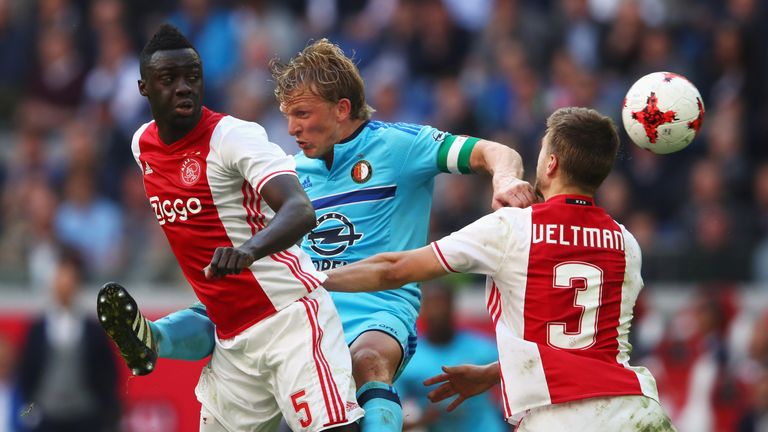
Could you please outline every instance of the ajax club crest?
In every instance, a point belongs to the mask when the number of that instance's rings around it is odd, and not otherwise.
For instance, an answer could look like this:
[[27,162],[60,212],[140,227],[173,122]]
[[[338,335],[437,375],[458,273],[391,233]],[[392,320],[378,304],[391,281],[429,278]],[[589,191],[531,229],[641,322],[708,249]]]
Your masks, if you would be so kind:
[[181,166],[180,173],[180,177],[183,184],[187,186],[191,186],[197,183],[200,178],[201,174],[201,166],[200,162],[196,159],[192,158],[186,158],[183,162]]
[[373,171],[371,164],[365,160],[361,160],[355,163],[351,171],[351,176],[353,180],[357,183],[365,183],[371,178]]

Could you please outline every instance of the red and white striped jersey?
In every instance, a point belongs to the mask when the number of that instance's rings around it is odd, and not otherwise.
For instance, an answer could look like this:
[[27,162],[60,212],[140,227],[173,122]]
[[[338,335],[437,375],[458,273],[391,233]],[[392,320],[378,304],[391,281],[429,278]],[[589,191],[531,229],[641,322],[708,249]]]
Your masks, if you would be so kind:
[[433,249],[446,271],[487,274],[486,303],[497,335],[505,416],[514,421],[527,410],[541,406],[588,398],[621,395],[643,395],[658,400],[655,380],[647,369],[628,365],[631,347],[628,338],[635,302],[642,287],[640,248],[633,236],[587,196],[559,195],[526,209],[503,208],[432,244]]
[[177,142],[167,145],[160,140],[154,120],[140,127],[133,137],[132,152],[143,173],[145,191],[157,218],[184,273],[215,325],[220,338],[229,338],[311,292],[325,280],[326,276],[316,271],[308,256],[297,246],[258,260],[238,275],[229,275],[222,279],[211,281],[205,279],[203,270],[209,263],[217,247],[239,247],[270,222],[275,213],[264,201],[259,191],[267,181],[278,175],[296,175],[294,159],[286,155],[277,145],[270,143],[263,127],[203,108],[201,120],[193,130]]

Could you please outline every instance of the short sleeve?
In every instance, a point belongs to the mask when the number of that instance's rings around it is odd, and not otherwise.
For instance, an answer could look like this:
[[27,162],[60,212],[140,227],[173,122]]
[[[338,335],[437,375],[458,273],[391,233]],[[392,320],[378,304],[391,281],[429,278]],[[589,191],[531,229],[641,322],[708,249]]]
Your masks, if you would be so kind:
[[432,243],[433,250],[443,267],[449,272],[468,273],[474,273],[492,276],[498,272],[501,267],[513,238],[511,231],[513,224],[510,218],[516,216],[515,212],[511,212],[508,210],[521,210],[504,208],[485,216],[460,230]]
[[265,129],[257,124],[253,123],[241,122],[240,124],[230,129],[225,133],[219,146],[219,151],[224,165],[237,171],[259,192],[266,182],[276,176],[285,174],[296,175],[294,158],[288,155],[276,144],[269,142]]

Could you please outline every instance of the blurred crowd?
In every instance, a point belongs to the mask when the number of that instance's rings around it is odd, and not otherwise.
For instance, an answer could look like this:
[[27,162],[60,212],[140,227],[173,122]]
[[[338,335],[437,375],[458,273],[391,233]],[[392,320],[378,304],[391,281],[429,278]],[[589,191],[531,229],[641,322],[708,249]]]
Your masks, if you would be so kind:
[[[635,147],[622,131],[623,143],[617,168],[598,192],[597,202],[634,233],[644,251],[643,274],[649,285],[666,282],[719,286],[747,286],[768,292],[768,84],[768,3],[757,0],[0,0],[0,294],[9,287],[46,291],[52,286],[61,248],[73,248],[83,257],[86,279],[95,284],[114,278],[127,284],[186,286],[144,196],[141,176],[129,150],[133,131],[150,118],[147,102],[138,94],[138,52],[160,23],[172,22],[188,36],[202,56],[206,81],[205,103],[211,108],[265,125],[271,140],[292,154],[299,151],[275,102],[268,64],[273,57],[285,61],[314,39],[327,36],[354,58],[364,77],[374,119],[429,124],[446,131],[492,139],[515,148],[525,158],[527,179],[532,180],[545,118],[558,106],[591,106],[619,121],[624,93],[637,78],[654,71],[670,71],[686,76],[700,89],[706,108],[704,126],[692,145],[680,153],[659,157]],[[758,430],[768,430],[767,321],[752,314],[749,328],[759,329],[741,335],[764,335],[734,348],[727,333],[732,315],[720,294],[706,294],[655,334],[650,323],[638,337],[639,357],[652,366],[675,419],[689,418],[696,431],[703,401],[690,396],[714,394],[725,411],[708,419],[737,428],[751,414]],[[437,239],[490,212],[490,187],[484,178],[441,176],[437,180],[430,236]]]
[[[639,150],[625,138],[617,170],[601,189],[597,201],[635,233],[645,252],[645,278],[650,281],[768,281],[768,150],[762,138],[767,135],[768,7],[754,0],[137,0],[0,0],[0,180],[3,206],[0,221],[0,281],[46,287],[55,250],[64,243],[84,253],[91,281],[109,278],[150,283],[178,280],[178,273],[144,198],[140,176],[129,151],[133,131],[149,118],[147,103],[137,92],[138,52],[160,22],[171,21],[190,37],[204,58],[207,106],[266,126],[272,140],[291,153],[298,151],[273,96],[268,66],[271,58],[288,59],[314,38],[327,36],[353,56],[363,74],[376,119],[430,124],[451,132],[494,139],[520,151],[531,179],[546,116],[559,106],[591,106],[619,120],[621,101],[632,82],[649,71],[667,70],[683,74],[698,86],[708,110],[701,134],[685,152],[661,157]],[[489,211],[490,193],[485,179],[445,178],[438,180],[432,236],[444,235]]]

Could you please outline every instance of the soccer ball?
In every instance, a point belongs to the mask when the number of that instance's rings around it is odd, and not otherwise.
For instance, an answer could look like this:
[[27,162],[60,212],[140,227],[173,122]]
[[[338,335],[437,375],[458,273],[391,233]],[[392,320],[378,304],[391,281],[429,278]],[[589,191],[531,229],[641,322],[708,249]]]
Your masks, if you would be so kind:
[[695,86],[683,76],[668,72],[655,72],[644,76],[635,82],[626,94],[622,109],[622,119],[625,130],[635,144],[656,154],[666,154],[678,151],[688,146],[698,133],[701,127],[704,115],[704,105],[699,92]]

